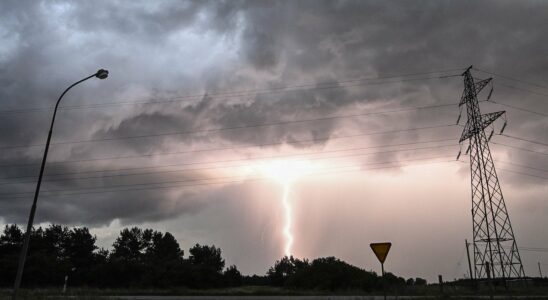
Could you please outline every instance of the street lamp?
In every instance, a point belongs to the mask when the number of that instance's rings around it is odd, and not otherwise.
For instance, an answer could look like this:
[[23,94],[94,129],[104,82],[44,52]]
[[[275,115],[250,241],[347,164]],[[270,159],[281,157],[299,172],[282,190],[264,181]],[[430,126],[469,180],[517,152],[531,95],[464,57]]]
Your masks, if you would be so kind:
[[104,79],[108,77],[109,71],[101,69],[95,73],[85,78],[70,85],[61,95],[57,101],[55,106],[48,136],[44,152],[37,184],[29,217],[23,245],[21,251],[13,290],[12,299],[15,300],[19,288],[21,283],[24,267],[29,245],[31,232],[33,224],[38,198],[48,152],[53,128],[56,115],[59,104],[64,95],[73,87],[93,77],[96,77],[100,79]]

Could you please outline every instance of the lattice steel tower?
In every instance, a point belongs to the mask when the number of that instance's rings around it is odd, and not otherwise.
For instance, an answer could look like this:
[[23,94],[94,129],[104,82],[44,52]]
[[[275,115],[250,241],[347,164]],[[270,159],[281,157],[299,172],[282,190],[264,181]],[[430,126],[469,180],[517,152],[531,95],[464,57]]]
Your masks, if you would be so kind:
[[[517,278],[525,276],[517,245],[489,147],[489,141],[493,134],[492,130],[488,138],[484,130],[506,112],[502,111],[481,115],[477,95],[490,82],[491,78],[475,81],[471,74],[472,65],[462,74],[464,78],[464,91],[459,106],[466,105],[467,116],[468,120],[465,125],[459,143],[469,140],[469,146],[466,152],[470,154],[472,205],[474,268],[475,278],[480,279],[489,277],[502,279]],[[502,127],[501,134],[506,126],[506,121]],[[487,99],[492,95],[492,88]]]

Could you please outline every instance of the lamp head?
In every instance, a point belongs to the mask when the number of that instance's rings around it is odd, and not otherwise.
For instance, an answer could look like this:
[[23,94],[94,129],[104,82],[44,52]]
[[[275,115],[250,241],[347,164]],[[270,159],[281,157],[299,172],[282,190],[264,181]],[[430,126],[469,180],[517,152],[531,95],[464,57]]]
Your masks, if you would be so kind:
[[100,69],[100,71],[99,69],[95,75],[95,77],[100,78],[98,79],[103,79],[107,78],[109,73],[108,70]]

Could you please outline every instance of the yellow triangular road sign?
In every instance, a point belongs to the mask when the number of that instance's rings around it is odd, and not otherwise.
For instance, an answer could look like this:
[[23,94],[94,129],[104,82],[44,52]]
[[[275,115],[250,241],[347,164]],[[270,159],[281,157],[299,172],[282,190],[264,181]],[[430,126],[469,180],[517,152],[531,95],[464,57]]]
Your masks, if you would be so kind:
[[373,251],[381,263],[382,265],[386,259],[386,258],[391,246],[391,242],[385,242],[383,243],[371,243],[370,246]]

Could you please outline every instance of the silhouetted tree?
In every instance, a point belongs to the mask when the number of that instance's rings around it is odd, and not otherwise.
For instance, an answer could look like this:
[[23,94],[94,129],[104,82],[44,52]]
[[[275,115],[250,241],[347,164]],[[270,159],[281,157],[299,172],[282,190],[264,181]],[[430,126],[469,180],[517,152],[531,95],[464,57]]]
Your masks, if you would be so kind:
[[204,266],[213,270],[217,272],[221,272],[224,268],[225,262],[221,255],[221,249],[217,248],[214,246],[208,246],[206,245],[202,246],[197,244],[189,250],[190,255],[189,260],[192,264]]
[[95,236],[91,235],[88,228],[84,227],[80,228],[72,228],[68,233],[64,247],[64,253],[70,269],[65,272],[70,273],[70,280],[72,285],[83,284],[88,283],[93,281],[93,276],[91,272],[98,262],[98,254],[94,251],[98,248],[95,244],[96,240]]
[[123,260],[127,262],[134,262],[136,263],[141,261],[143,257],[144,250],[147,245],[147,240],[143,238],[143,230],[136,227],[129,229],[126,228],[121,231],[119,237],[115,241],[113,245],[113,250],[111,254],[111,258]]
[[144,238],[147,242],[147,246],[145,249],[145,263],[147,267],[147,271],[144,277],[143,282],[154,286],[165,287],[182,284],[184,278],[180,275],[183,271],[183,252],[173,235],[168,232],[164,234],[156,231],[144,231]]
[[406,282],[404,278],[400,277],[397,276],[390,272],[385,272],[384,278],[383,278],[388,286],[394,287],[398,287],[405,286]]
[[23,277],[23,282],[32,284],[33,286],[44,287],[54,284],[62,284],[64,275],[62,274],[69,268],[63,255],[64,251],[64,244],[65,236],[63,236],[63,230],[56,225],[52,225],[44,230],[42,227],[32,228],[30,235],[30,241],[28,255],[26,259],[25,270]]
[[185,280],[193,277],[185,275],[183,256],[183,252],[175,238],[171,233],[167,232],[165,234],[151,229],[140,229],[134,226],[134,228],[122,230],[113,245],[113,249],[108,259],[107,267],[105,267],[112,278],[107,282],[117,282],[118,285],[127,286],[137,286],[164,287],[184,284]]
[[153,261],[176,261],[182,259],[183,255],[183,251],[181,250],[179,245],[174,236],[168,232],[163,235],[159,232],[154,232],[152,238],[152,243],[147,247],[146,251],[146,255]]
[[65,254],[67,258],[70,262],[72,266],[81,269],[86,268],[95,263],[96,254],[93,252],[98,248],[95,244],[97,238],[91,235],[88,228],[82,227],[84,228],[74,228],[68,232],[68,238],[65,244]]
[[0,286],[8,286],[13,283],[17,267],[18,258],[23,240],[23,233],[18,226],[14,225],[5,225],[3,232],[0,236]]
[[67,243],[69,239],[69,228],[58,225],[53,224],[44,230],[43,234],[44,246],[44,251],[49,255],[54,256],[57,260],[62,261],[66,259],[66,249]]
[[6,250],[8,246],[10,250],[15,250],[22,245],[24,235],[20,228],[15,224],[10,225],[5,225],[3,233],[0,236],[0,250]]
[[223,285],[223,277],[222,272],[225,262],[221,255],[221,249],[214,246],[201,245],[197,244],[189,250],[190,255],[187,263],[185,267],[187,271],[184,275],[184,284],[192,288],[199,288],[218,287]]
[[147,270],[145,263],[145,255],[146,249],[151,241],[151,237],[152,231],[147,229],[143,230],[136,227],[130,228],[126,228],[122,230],[113,245],[113,249],[109,257],[108,264],[106,268],[109,278],[108,282],[114,284],[114,286],[121,286],[125,287],[142,285],[142,279]]
[[[223,271],[225,264],[220,247],[197,244],[189,249],[189,259],[183,259],[183,252],[174,236],[170,232],[162,233],[151,229],[127,228],[122,230],[114,242],[112,252],[97,248],[95,238],[86,227],[69,228],[53,224],[44,229],[40,227],[32,229],[30,247],[23,280],[25,287],[42,287],[61,286],[65,275],[69,275],[70,286],[85,286],[118,288],[131,286],[164,288],[178,286],[186,286],[192,288],[210,288],[226,286],[253,285],[263,285],[267,284],[298,289],[342,290],[357,289],[368,290],[382,287],[382,282],[392,287],[408,285],[426,285],[426,280],[419,278],[406,280],[387,272],[383,281],[374,273],[363,270],[332,257],[315,259],[312,263],[305,259],[298,259],[291,256],[281,258],[268,271],[265,276],[243,276],[234,264]],[[17,225],[6,225],[0,236],[0,286],[12,286],[24,234]]]
[[373,273],[369,272],[349,264],[333,257],[317,258],[310,264],[304,267],[297,268],[295,273],[288,277],[285,286],[293,288],[319,289],[324,290],[342,290],[353,289],[372,290],[377,281],[377,276]]
[[241,274],[235,265],[231,265],[225,270],[223,274],[226,287],[227,286],[233,287],[236,286],[241,286],[242,284],[242,276]]
[[294,274],[298,270],[309,266],[308,259],[300,260],[291,256],[289,257],[285,256],[280,260],[276,261],[274,266],[267,271],[267,275],[269,279],[271,284],[277,286],[283,286],[288,277]]
[[[109,283],[109,263],[108,259],[109,255],[109,251],[103,248],[100,248],[94,252],[94,264],[89,267],[89,271],[83,280],[80,284],[89,286],[100,287],[105,287],[110,286]],[[71,281],[73,286],[75,283]]]
[[264,286],[269,285],[271,284],[268,276],[267,275],[263,276],[259,276],[255,274],[251,276],[243,276],[242,280],[242,284],[244,285],[255,286]]

